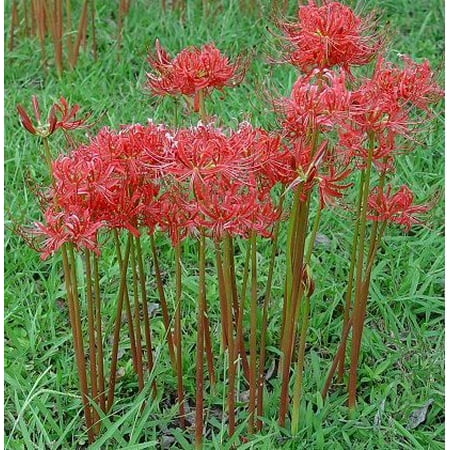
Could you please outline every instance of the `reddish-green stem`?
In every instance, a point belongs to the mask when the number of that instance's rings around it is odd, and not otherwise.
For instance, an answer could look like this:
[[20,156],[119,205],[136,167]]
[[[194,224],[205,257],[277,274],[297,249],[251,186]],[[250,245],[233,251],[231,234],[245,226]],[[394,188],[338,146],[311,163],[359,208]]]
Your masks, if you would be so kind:
[[180,418],[180,423],[183,429],[186,425],[185,414],[184,398],[183,375],[182,347],[181,314],[182,281],[181,249],[181,245],[178,241],[175,245],[176,265],[176,293],[175,302],[176,306],[175,317],[175,338],[177,378],[177,382],[178,386],[177,390]]
[[253,231],[251,235],[251,292],[250,315],[250,358],[249,397],[249,404],[248,408],[249,418],[249,432],[253,433],[255,425],[255,411],[256,405],[257,385],[258,381],[257,376],[257,311],[258,307],[257,296],[257,248],[256,233]]
[[229,334],[229,328],[228,324],[233,320],[229,316],[227,296],[225,281],[225,276],[223,267],[222,256],[222,252],[220,244],[216,242],[216,263],[218,274],[219,294],[219,298],[221,313],[222,342],[224,351],[229,345],[231,337]]
[[114,401],[115,387],[117,376],[117,370],[118,354],[122,312],[125,299],[126,285],[126,278],[130,253],[131,241],[130,236],[127,242],[123,259],[119,265],[121,274],[115,322],[111,358],[111,367],[107,405],[107,413],[111,410]]
[[85,41],[88,22],[88,8],[89,0],[84,0],[83,7],[79,25],[73,53],[72,58],[71,64],[72,68],[76,66],[78,60],[80,49],[81,44]]
[[[272,249],[267,280],[266,290],[263,307],[263,313],[261,329],[261,341],[260,346],[258,384],[257,401],[257,429],[262,430],[262,422],[259,417],[263,416],[264,387],[265,383],[265,372],[266,350],[267,344],[266,340],[267,336],[268,318],[268,312],[271,295],[274,269],[275,265],[275,260],[278,249],[278,240],[280,228],[280,222],[278,221],[275,225],[273,230]],[[279,209],[282,209],[285,196],[281,196],[279,205]]]
[[339,362],[341,359],[345,351],[345,346],[352,324],[352,317],[350,317],[343,330],[342,339],[338,349],[333,360],[332,366],[331,366],[325,383],[322,392],[322,398],[325,399],[327,395]]
[[227,333],[229,337],[228,356],[228,404],[229,436],[233,435],[235,431],[235,388],[237,355],[236,348],[238,345],[238,340],[234,338],[233,315],[233,304],[234,290],[233,286],[235,283],[234,267],[234,262],[232,242],[229,235],[225,237],[224,248],[225,253],[224,264],[224,269],[226,289],[226,302],[228,320],[227,327]]
[[310,314],[310,297],[307,295],[302,303],[302,324],[299,343],[298,348],[299,346],[295,381],[293,393],[293,403],[292,412],[291,429],[292,435],[297,434],[299,428],[300,418],[300,409],[303,390],[303,382],[304,366],[306,343]]
[[92,40],[92,47],[94,59],[96,62],[97,58],[97,48],[96,29],[95,25],[96,13],[96,4],[95,0],[91,0],[91,20]]
[[195,446],[198,450],[202,448],[203,436],[203,407],[204,395],[203,391],[204,387],[204,339],[205,335],[204,324],[205,324],[204,319],[206,300],[206,283],[205,278],[206,274],[205,261],[205,236],[201,234],[199,242],[199,295],[197,328],[197,350],[196,373],[196,412],[195,435]]
[[94,287],[95,293],[96,317],[96,328],[97,356],[98,378],[99,400],[102,411],[106,411],[105,392],[104,362],[103,345],[101,311],[101,302],[100,285],[98,263],[98,259],[97,255],[93,254]]
[[357,375],[358,364],[360,352],[365,314],[366,302],[363,297],[363,276],[364,254],[365,241],[367,217],[368,200],[370,185],[370,180],[372,161],[374,146],[374,136],[370,135],[367,166],[364,172],[364,188],[359,222],[358,251],[356,267],[356,276],[355,301],[353,325],[350,373],[348,390],[349,394],[349,405],[350,409],[354,409],[356,405]]
[[[92,279],[91,261],[90,251],[86,248],[85,251],[86,271],[87,307],[88,316],[89,352],[90,374],[92,398],[95,402],[98,402],[98,390],[97,381],[98,383],[96,348],[95,318],[97,314],[94,301]],[[93,423],[96,430],[98,433],[98,427],[97,423],[99,419],[98,414],[94,407],[93,412]]]
[[[288,401],[290,374],[290,369],[293,353],[299,311],[304,289],[303,276],[305,243],[308,220],[309,204],[309,196],[305,202],[300,202],[298,210],[298,219],[294,222],[298,224],[294,229],[293,237],[295,241],[293,244],[292,257],[292,286],[288,300],[285,328],[284,327],[285,335],[282,344],[282,351],[283,355],[282,362],[282,385],[280,402],[279,421],[280,426],[284,426],[288,407]],[[300,195],[302,187],[300,185],[296,195]]]
[[356,212],[357,210],[357,218],[355,222],[355,229],[353,238],[348,279],[345,300],[345,307],[343,317],[343,322],[341,340],[343,347],[340,358],[338,361],[338,379],[342,382],[344,374],[346,350],[348,335],[344,340],[345,329],[350,317],[352,296],[356,262],[356,253],[358,245],[358,233],[360,221],[360,216],[362,204],[364,185],[364,172],[361,172],[357,205]]
[[237,337],[237,351],[239,352],[245,379],[250,380],[250,371],[249,364],[245,347],[243,329],[244,316],[246,295],[247,295],[247,287],[249,268],[250,263],[251,245],[251,240],[248,240],[245,259],[243,277],[240,300],[239,305],[239,311],[236,329]]
[[[135,239],[135,245],[138,270],[138,276],[140,285],[144,323],[145,342],[147,354],[147,365],[149,373],[153,370],[154,364],[152,345],[152,333],[147,299],[147,295],[145,275],[143,258],[141,242],[141,238],[137,237]],[[157,389],[155,379],[153,382],[153,393],[156,397]]]
[[76,284],[73,277],[73,272],[69,261],[70,249],[68,249],[70,244],[66,244],[62,246],[62,255],[65,280],[67,295],[69,314],[73,336],[75,355],[77,366],[84,413],[88,432],[89,442],[93,442],[95,438],[92,426],[91,412],[89,404],[89,399],[86,369],[81,331],[81,322],[77,316],[77,312],[75,296],[78,296]]
[[144,387],[143,360],[142,341],[140,315],[139,291],[138,284],[137,263],[135,253],[135,247],[133,235],[130,235],[131,243],[131,249],[130,253],[133,285],[134,311],[134,331],[135,339],[136,357],[138,381],[138,387],[141,392]]
[[174,371],[176,371],[176,361],[174,345],[174,337],[172,332],[167,303],[165,297],[164,286],[161,273],[157,251],[156,245],[153,232],[150,237],[152,253],[158,292],[159,297],[162,311],[164,325],[166,329],[167,337],[168,342],[169,354]]
[[[134,370],[138,375],[139,371],[136,350],[135,330],[134,329],[133,318],[129,296],[128,287],[126,283],[124,291],[124,302],[126,311],[128,328],[129,330],[130,343],[130,347],[132,358]],[[117,230],[114,230],[114,237],[116,249],[117,259],[119,264],[119,268],[123,266],[123,261],[121,253],[120,243],[119,236]],[[130,232],[129,236],[130,248],[131,250],[131,242],[132,236]],[[126,268],[128,268],[128,264]]]

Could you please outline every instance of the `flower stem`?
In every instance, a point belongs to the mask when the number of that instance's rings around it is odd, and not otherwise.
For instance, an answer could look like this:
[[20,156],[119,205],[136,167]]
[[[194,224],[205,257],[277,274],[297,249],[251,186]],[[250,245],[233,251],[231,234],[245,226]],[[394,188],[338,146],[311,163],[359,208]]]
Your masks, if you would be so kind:
[[130,253],[133,284],[134,312],[134,327],[135,339],[136,357],[138,381],[139,392],[143,390],[144,386],[143,363],[142,338],[141,333],[140,315],[139,292],[138,286],[137,263],[135,253],[134,237],[130,234],[129,238],[131,239],[131,248]]
[[102,322],[101,317],[101,304],[100,285],[98,263],[98,257],[94,252],[93,257],[94,285],[96,309],[96,327],[95,325],[97,336],[97,352],[98,378],[99,400],[101,408],[104,412],[106,410],[105,393],[104,358],[103,351]]
[[199,242],[199,300],[198,304],[197,337],[197,350],[196,373],[196,411],[195,434],[195,449],[202,449],[203,435],[203,427],[204,379],[204,339],[205,335],[204,324],[205,324],[204,319],[206,299],[206,283],[205,278],[206,274],[205,261],[205,236],[201,234]]
[[52,185],[53,187],[55,184],[55,182],[53,174],[52,161],[51,153],[50,148],[49,141],[47,137],[42,138],[44,150],[44,157],[46,161],[47,166]]
[[164,286],[161,273],[157,251],[154,235],[153,232],[150,237],[152,253],[158,292],[162,311],[164,325],[166,329],[168,343],[169,353],[173,369],[174,369],[176,373],[176,361],[174,345],[174,339],[173,334],[171,330],[171,326],[166,298],[165,297]]
[[249,415],[249,432],[253,433],[255,425],[255,412],[257,388],[257,348],[257,311],[258,307],[257,290],[257,256],[256,233],[253,231],[251,235],[251,293],[250,316],[250,356],[249,403],[248,409]]
[[310,313],[310,297],[307,295],[302,303],[302,324],[299,345],[298,357],[293,395],[293,402],[291,428],[292,434],[293,435],[297,434],[299,428],[300,416],[300,409],[303,390],[303,384],[304,364],[307,332],[309,323]]
[[[278,249],[278,242],[280,227],[280,220],[274,226],[272,242],[272,249],[267,280],[267,284],[263,307],[263,315],[261,329],[261,339],[259,359],[258,389],[257,396],[257,428],[260,432],[262,428],[262,422],[259,417],[263,416],[264,387],[265,381],[265,366],[267,341],[268,313],[269,305],[271,297],[272,286],[275,261]],[[279,209],[282,209],[285,196],[281,196],[279,205]]]
[[331,367],[328,374],[324,387],[322,391],[322,398],[325,399],[328,393],[330,387],[339,362],[341,359],[345,351],[345,346],[352,324],[352,317],[350,317],[343,330],[342,339],[337,352],[336,353]]
[[356,405],[357,375],[358,364],[360,352],[364,322],[366,301],[362,298],[364,289],[363,282],[364,247],[365,241],[367,217],[368,200],[370,185],[370,180],[372,161],[374,146],[374,135],[370,136],[367,166],[364,172],[364,187],[360,217],[360,226],[358,240],[358,254],[356,268],[356,276],[355,303],[353,325],[350,373],[348,389],[349,395],[349,405],[350,409],[354,409]]
[[355,229],[353,237],[349,271],[345,301],[345,305],[341,338],[341,342],[343,343],[343,348],[340,359],[338,361],[338,378],[341,382],[343,379],[345,367],[345,360],[348,332],[344,340],[345,329],[350,317],[352,293],[353,293],[353,286],[355,273],[356,259],[356,253],[358,245],[358,233],[360,221],[360,215],[362,204],[364,185],[364,172],[361,172],[361,176],[360,178],[358,199],[356,212],[358,212],[357,218],[355,224]]
[[[146,351],[147,351],[147,364],[149,373],[151,373],[154,367],[152,339],[152,333],[147,300],[147,295],[145,273],[144,268],[143,255],[140,237],[136,237],[135,240],[136,257],[137,257],[138,274],[140,285],[143,309],[144,327]],[[153,395],[156,396],[157,392],[156,382],[154,379],[153,384]]]
[[180,418],[180,423],[183,429],[186,426],[184,400],[183,373],[182,351],[181,310],[182,284],[181,246],[180,241],[175,245],[176,263],[176,295],[175,302],[176,306],[175,315],[175,333],[174,331],[176,354],[177,382],[178,386],[177,390]]
[[[95,439],[94,431],[92,427],[91,410],[89,404],[89,396],[88,392],[86,368],[85,362],[82,336],[81,331],[81,320],[79,316],[79,310],[76,305],[78,302],[78,295],[76,281],[74,277],[76,273],[73,269],[73,263],[70,252],[70,244],[64,244],[62,247],[62,254],[69,311],[69,315],[73,334],[74,346],[82,399],[84,413],[88,435],[89,442],[92,443]],[[69,256],[71,260],[69,263]]]
[[[85,251],[86,271],[87,305],[89,336],[89,352],[90,374],[92,398],[96,403],[98,401],[97,370],[96,346],[95,323],[95,318],[97,313],[94,302],[92,280],[91,259],[90,252],[86,247]],[[99,430],[97,424],[99,417],[97,412],[94,408],[93,413],[93,423],[98,434]]]
[[248,240],[247,245],[243,276],[243,280],[242,284],[240,301],[239,306],[239,312],[237,320],[236,332],[237,334],[237,349],[240,355],[240,360],[242,364],[243,373],[246,380],[250,381],[250,371],[249,364],[245,347],[243,332],[243,323],[244,319],[245,303],[247,292],[248,275],[249,271],[251,248],[251,240]]
[[[225,248],[225,255],[224,259],[225,263],[224,272],[225,283],[227,315],[228,319],[227,329],[227,333],[229,337],[228,354],[228,406],[229,436],[233,435],[235,431],[235,384],[237,368],[236,366],[237,355],[236,348],[238,345],[237,334],[236,339],[234,338],[233,315],[233,306],[235,277],[233,265],[234,265],[234,258],[231,238],[228,234],[225,238],[224,246]],[[239,314],[235,309],[235,313]]]
[[111,363],[111,368],[108,393],[107,408],[108,413],[111,409],[114,401],[115,387],[117,376],[117,370],[118,354],[122,312],[125,299],[126,285],[126,278],[130,253],[131,241],[129,237],[127,242],[123,259],[119,265],[121,274],[115,322],[114,329]]
[[222,251],[220,243],[216,242],[216,263],[218,275],[219,293],[219,298],[221,313],[222,342],[224,350],[228,348],[232,337],[229,333],[230,333],[230,328],[228,324],[233,320],[229,315],[228,305],[227,292],[225,281],[225,276],[222,257]]
[[[136,350],[136,344],[133,320],[133,316],[131,310],[131,306],[129,298],[128,286],[125,283],[124,294],[124,300],[126,311],[130,340],[130,347],[131,351],[134,370],[138,375],[139,371]],[[116,248],[117,258],[119,263],[119,267],[122,267],[124,263],[122,258],[120,244],[119,236],[117,230],[114,230],[114,236]],[[130,232],[128,240],[130,243],[130,251],[131,249],[131,244],[132,236]],[[125,268],[125,273],[128,268],[128,263]]]
[[[284,426],[288,407],[289,384],[290,378],[290,369],[293,353],[299,311],[303,296],[304,288],[303,278],[305,241],[308,221],[309,203],[309,195],[306,200],[300,203],[297,211],[298,217],[294,222],[299,225],[294,227],[292,250],[292,287],[287,299],[285,324],[281,350],[283,354],[282,363],[282,386],[280,403],[279,420],[280,426]],[[295,195],[301,195],[301,185]]]

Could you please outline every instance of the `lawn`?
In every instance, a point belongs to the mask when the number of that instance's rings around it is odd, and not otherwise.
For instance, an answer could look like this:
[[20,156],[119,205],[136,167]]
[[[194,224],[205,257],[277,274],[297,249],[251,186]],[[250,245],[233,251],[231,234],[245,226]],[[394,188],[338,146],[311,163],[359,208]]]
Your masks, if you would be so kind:
[[[47,107],[63,96],[91,111],[98,122],[93,130],[153,119],[157,122],[174,122],[174,101],[155,99],[144,89],[147,53],[157,38],[174,53],[187,46],[213,42],[232,57],[244,53],[252,59],[243,85],[208,100],[208,109],[216,114],[221,124],[234,126],[245,119],[273,131],[277,126],[269,96],[288,95],[296,76],[295,68],[268,63],[279,44],[269,1],[255,1],[262,6],[255,12],[236,0],[211,1],[205,17],[201,1],[189,0],[183,19],[177,11],[162,11],[158,1],[135,0],[127,16],[121,48],[117,46],[116,8],[108,2],[97,2],[98,61],[83,51],[76,69],[58,78],[53,66],[47,74],[42,68],[38,41],[21,38],[13,52],[5,52],[5,318],[5,439],[7,449],[79,448],[87,445],[70,331],[60,255],[45,261],[11,230],[16,223],[25,224],[41,219],[38,204],[30,189],[29,180],[44,181],[46,167],[38,141],[31,138],[20,125],[16,109],[18,102],[29,107],[34,93]],[[363,340],[358,405],[354,415],[349,417],[344,386],[335,385],[325,403],[319,394],[341,333],[341,305],[352,238],[345,210],[329,209],[325,211],[315,252],[316,290],[312,299],[312,312],[306,357],[305,390],[300,431],[294,437],[277,425],[275,393],[269,403],[267,423],[260,434],[248,435],[245,425],[238,429],[233,442],[227,441],[226,418],[223,414],[226,392],[220,388],[206,398],[208,433],[204,448],[323,448],[330,445],[337,449],[444,449],[444,138],[443,106],[434,105],[435,118],[426,123],[416,137],[418,149],[398,160],[396,178],[412,187],[419,201],[432,203],[435,207],[427,214],[425,226],[415,227],[407,234],[393,227],[388,230],[373,274],[366,327]],[[125,342],[117,406],[112,415],[104,419],[107,427],[91,449],[192,448],[192,429],[184,432],[175,426],[176,405],[168,399],[143,404],[150,392],[136,396],[136,384]],[[389,44],[389,58],[397,62],[399,54],[408,54],[418,61],[429,59],[436,72],[443,72],[443,38],[444,6],[441,0],[368,0],[348,3],[363,11],[375,10]],[[184,246],[184,341],[187,349],[195,349],[197,275],[188,269],[197,264],[195,243],[188,241]],[[155,283],[150,279],[149,300],[155,322],[155,353],[160,360],[155,376],[170,392],[176,385],[163,342],[163,331]],[[111,249],[104,252],[102,283],[107,286],[106,317],[113,316],[114,296],[118,288],[118,272]],[[167,285],[173,286],[173,250],[168,239],[162,238],[158,244]],[[187,396],[195,396],[195,358],[186,351],[185,362]],[[425,420],[416,427],[409,424],[412,413],[432,401]],[[210,298],[218,297],[210,258],[207,262],[207,278]],[[270,246],[261,239],[257,254],[262,267],[270,259]],[[278,264],[274,279],[274,297],[280,296],[284,278]],[[64,138],[53,140],[54,153],[67,151]],[[269,328],[269,339],[276,339],[278,331],[273,323]],[[217,322],[218,307],[211,306],[211,320]],[[290,14],[295,14],[296,1],[290,1]],[[284,230],[280,237],[281,249],[287,238]],[[10,16],[7,6],[5,30],[6,35]],[[191,123],[179,113],[182,126]],[[113,327],[107,323],[107,341]]]

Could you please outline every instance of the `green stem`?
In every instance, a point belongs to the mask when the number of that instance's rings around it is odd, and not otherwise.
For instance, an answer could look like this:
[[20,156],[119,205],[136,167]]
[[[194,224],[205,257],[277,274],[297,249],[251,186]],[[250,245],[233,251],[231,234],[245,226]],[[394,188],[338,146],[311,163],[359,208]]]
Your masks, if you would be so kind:
[[341,338],[341,342],[343,343],[343,351],[341,352],[341,356],[338,362],[338,378],[341,382],[343,379],[345,367],[345,359],[348,334],[344,340],[345,329],[350,317],[352,293],[353,293],[353,286],[355,273],[356,259],[356,253],[358,246],[358,232],[360,224],[361,211],[364,187],[364,172],[362,171],[361,173],[357,206],[357,218],[355,224],[355,229],[353,237],[349,271],[348,277],[347,288],[345,299],[345,305]]
[[226,304],[228,321],[227,326],[227,335],[229,336],[228,355],[228,404],[229,436],[233,435],[235,431],[235,384],[237,367],[236,369],[236,348],[239,344],[237,338],[234,340],[233,313],[233,283],[234,271],[232,267],[234,260],[232,252],[233,250],[231,239],[228,234],[225,238],[224,246],[225,250],[224,265],[224,273],[226,297]]
[[115,387],[117,376],[117,370],[118,354],[122,312],[125,299],[126,283],[126,278],[130,253],[131,241],[129,237],[125,249],[125,254],[123,259],[119,264],[121,274],[116,315],[114,329],[111,363],[111,367],[107,405],[107,413],[111,410],[114,401]]
[[[265,373],[264,373],[266,357],[268,317],[268,312],[271,295],[275,262],[278,249],[278,241],[280,229],[280,220],[274,225],[272,244],[272,249],[267,281],[267,286],[264,299],[262,325],[261,328],[261,346],[259,358],[259,367],[257,401],[257,428],[260,432],[262,428],[262,422],[259,417],[263,416],[264,389],[265,379]],[[284,200],[284,196],[280,196],[279,208],[281,212]]]
[[[93,295],[92,276],[90,251],[86,248],[85,250],[86,272],[87,306],[89,335],[89,352],[90,374],[92,395],[92,399],[96,402],[98,401],[97,370],[96,345],[95,326],[95,315],[96,317],[95,305]],[[99,418],[98,413],[93,409],[93,423],[98,433],[98,425],[97,425]]]
[[176,373],[176,359],[174,345],[174,338],[173,334],[171,330],[171,322],[169,316],[168,307],[165,296],[164,289],[164,284],[162,278],[154,235],[155,234],[150,234],[150,237],[152,253],[158,292],[162,311],[164,325],[166,329],[168,343],[169,353],[173,369],[174,369]]
[[[138,363],[136,349],[135,330],[134,332],[133,316],[131,310],[131,306],[129,298],[128,286],[125,283],[124,296],[124,300],[127,318],[127,322],[129,331],[130,343],[130,348],[132,356],[133,365],[134,369],[137,374],[139,373]],[[116,248],[117,258],[119,263],[119,267],[123,267],[123,262],[121,252],[119,236],[117,231],[115,228],[114,233],[114,237]],[[129,234],[130,250],[131,248],[131,234]],[[127,264],[126,271],[128,267]]]
[[348,390],[349,394],[349,405],[350,409],[354,409],[356,405],[357,373],[361,344],[364,322],[365,311],[364,300],[359,297],[362,295],[363,288],[362,284],[364,257],[364,248],[366,231],[368,200],[370,185],[370,179],[372,162],[374,147],[374,136],[371,134],[370,139],[368,155],[367,167],[364,172],[364,188],[360,220],[358,255],[356,269],[356,289],[352,339],[352,347],[350,373]]
[[303,383],[304,365],[306,342],[307,333],[310,315],[310,300],[309,296],[306,296],[302,306],[302,323],[299,346],[298,357],[293,395],[293,402],[291,428],[292,435],[296,435],[299,429],[300,417],[300,409],[303,390]]
[[310,239],[306,253],[305,258],[305,265],[309,265],[315,245],[315,242],[317,235],[320,223],[321,217],[322,207],[319,200],[317,210],[313,225],[313,227],[310,235]]
[[97,351],[98,379],[99,398],[101,409],[106,412],[105,389],[104,363],[102,330],[101,309],[101,304],[100,285],[98,263],[98,257],[94,253],[93,258],[94,281],[96,312]]
[[[147,299],[146,280],[144,268],[143,255],[140,237],[135,237],[135,245],[138,269],[138,274],[140,286],[143,308],[144,327],[146,351],[147,351],[147,364],[149,373],[152,372],[154,365],[152,339],[152,333]],[[152,384],[153,386],[153,395],[156,396],[157,392],[156,381],[154,380]]]
[[53,174],[52,159],[48,137],[43,137],[42,140],[43,140],[44,154],[44,158],[45,158],[51,181],[52,186],[56,185],[55,184],[55,180]]
[[138,286],[137,263],[135,253],[134,237],[130,234],[129,238],[131,239],[131,254],[130,252],[133,283],[134,312],[134,324],[135,338],[136,358],[137,366],[138,384],[139,392],[143,390],[144,386],[143,361],[142,340],[141,332],[140,315],[139,289]]
[[195,448],[200,450],[203,446],[203,411],[204,395],[203,391],[204,387],[204,337],[205,333],[204,326],[204,319],[206,300],[206,278],[205,255],[205,238],[204,234],[201,234],[199,242],[199,293],[198,314],[197,345],[196,379],[196,411],[195,434]]
[[[285,286],[283,307],[282,320],[281,333],[280,348],[283,349],[285,344],[286,334],[286,326],[288,314],[290,306],[292,287],[292,272],[294,236],[296,235],[295,230],[298,219],[301,189],[298,189],[294,197],[294,202],[292,207],[289,221],[286,260],[286,265]],[[281,376],[282,370],[282,364],[279,365],[279,373]]]
[[64,244],[62,247],[62,254],[69,311],[69,315],[72,329],[75,353],[81,392],[84,413],[89,441],[91,444],[95,439],[94,431],[92,427],[92,422],[87,382],[87,378],[82,336],[81,331],[81,320],[79,316],[79,310],[76,305],[78,302],[78,295],[76,281],[73,275],[76,274],[70,265],[74,263],[69,262],[70,250],[70,244]]
[[227,291],[225,279],[225,276],[222,258],[222,252],[220,243],[216,242],[215,246],[216,254],[216,263],[218,274],[219,294],[219,298],[221,313],[222,341],[224,351],[229,346],[231,338],[230,332],[230,328],[228,324],[231,323],[232,319],[229,315],[228,306]]
[[249,413],[249,432],[253,433],[255,422],[255,410],[256,404],[257,382],[257,311],[258,307],[257,298],[257,252],[256,233],[253,231],[251,235],[252,250],[251,251],[251,293],[250,316],[250,375],[249,386],[250,390],[249,395],[249,405],[248,409]]
[[177,382],[178,386],[177,390],[180,418],[180,422],[183,429],[186,426],[184,400],[183,373],[182,348],[182,335],[181,312],[182,282],[181,248],[180,241],[175,245],[176,263],[176,295],[175,302],[176,306],[175,317],[175,337],[177,377]]
[[[279,422],[280,426],[284,426],[288,407],[288,401],[290,374],[290,369],[296,334],[296,328],[299,312],[304,290],[303,275],[306,232],[308,223],[309,201],[309,195],[304,203],[300,203],[296,223],[298,223],[298,229],[295,235],[295,241],[293,247],[293,268],[292,272],[293,276],[291,293],[288,297],[286,320],[282,345],[282,351],[283,355],[282,362],[282,386],[280,403]],[[296,195],[300,195],[301,185],[298,194]]]

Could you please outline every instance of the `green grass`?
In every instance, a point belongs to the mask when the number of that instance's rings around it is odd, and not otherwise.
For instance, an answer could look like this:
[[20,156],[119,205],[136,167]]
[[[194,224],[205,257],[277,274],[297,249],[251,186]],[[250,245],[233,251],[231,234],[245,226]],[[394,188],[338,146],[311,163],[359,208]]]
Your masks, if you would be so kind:
[[[410,183],[420,200],[438,199],[436,206],[429,214],[426,226],[406,235],[390,228],[374,271],[360,373],[359,402],[355,418],[348,418],[345,391],[338,386],[323,405],[318,394],[340,335],[340,313],[351,238],[346,214],[338,210],[327,211],[319,231],[330,239],[330,245],[318,247],[314,274],[317,286],[313,301],[313,313],[307,351],[306,393],[302,408],[302,428],[297,436],[291,437],[270,418],[262,433],[248,437],[244,426],[233,442],[226,442],[226,425],[220,417],[224,394],[219,391],[207,398],[209,421],[214,432],[205,448],[223,449],[241,443],[240,448],[276,449],[323,448],[331,443],[335,449],[438,449],[444,446],[444,310],[443,201],[443,119],[440,114],[419,137],[425,145],[399,161],[396,181]],[[220,117],[220,122],[233,125],[245,119],[273,130],[276,125],[266,94],[268,90],[287,94],[295,79],[295,69],[271,66],[266,61],[278,42],[266,28],[271,27],[269,1],[260,12],[246,12],[233,0],[218,2],[209,18],[204,18],[200,1],[190,1],[184,22],[174,13],[161,14],[157,2],[135,1],[126,22],[123,48],[119,51],[115,44],[116,30],[108,2],[99,2],[98,23],[99,59],[96,63],[84,52],[76,69],[59,80],[52,69],[47,76],[40,65],[39,42],[22,39],[14,52],[5,54],[5,200],[6,224],[29,223],[39,218],[38,204],[25,183],[29,172],[39,181],[44,179],[45,165],[39,145],[20,127],[15,108],[16,103],[29,104],[34,93],[48,106],[62,95],[102,116],[97,127],[144,121],[150,116],[157,121],[172,121],[174,106],[172,99],[154,100],[144,90],[146,55],[157,37],[174,53],[186,46],[214,41],[220,49],[233,56],[246,51],[254,58],[243,86],[226,92],[223,102],[216,93],[207,106]],[[87,443],[79,394],[63,283],[61,262],[58,256],[45,262],[18,237],[7,229],[5,243],[5,434],[9,449],[77,448]],[[367,12],[375,6],[391,43],[389,55],[394,60],[400,52],[421,60],[427,57],[436,69],[443,66],[443,2],[439,0],[373,0],[353,2]],[[119,385],[121,399],[114,415],[103,420],[109,425],[92,449],[123,449],[153,448],[178,412],[175,407],[149,402],[142,412],[141,405],[148,391],[135,398],[136,385],[129,359],[125,355],[120,362],[125,371]],[[183,321],[186,349],[195,347],[196,277],[192,272],[196,259],[194,242],[185,245],[185,307]],[[102,283],[106,290],[106,317],[111,317],[117,285],[118,269],[105,270]],[[167,388],[176,386],[165,348],[156,347],[161,362],[155,375]],[[431,399],[435,400],[425,423],[410,431],[407,426],[410,414]],[[169,242],[160,241],[163,268],[171,284],[173,255]],[[176,440],[172,448],[192,448],[190,442],[193,432],[172,431]],[[262,265],[270,259],[270,247],[261,243],[259,256]],[[277,402],[276,391],[271,400],[268,417],[276,418]],[[186,373],[194,373],[194,359],[185,354]],[[159,315],[155,322],[157,345],[163,338]],[[280,266],[275,276],[275,295],[280,291],[282,275]],[[195,392],[194,377],[186,377],[188,393]],[[58,151],[67,151],[62,138],[52,147]],[[216,287],[211,278],[208,296],[216,297]],[[113,255],[105,252],[104,267],[113,262]],[[274,339],[278,331],[273,321],[268,336]],[[149,301],[158,302],[154,288]],[[374,423],[376,417],[382,419],[377,427]],[[293,13],[296,2],[290,2]]]

